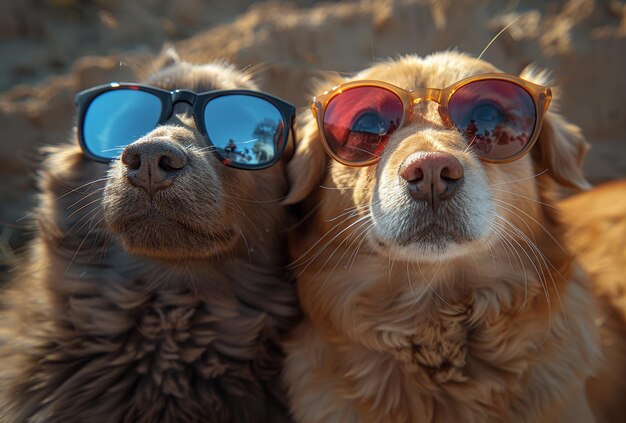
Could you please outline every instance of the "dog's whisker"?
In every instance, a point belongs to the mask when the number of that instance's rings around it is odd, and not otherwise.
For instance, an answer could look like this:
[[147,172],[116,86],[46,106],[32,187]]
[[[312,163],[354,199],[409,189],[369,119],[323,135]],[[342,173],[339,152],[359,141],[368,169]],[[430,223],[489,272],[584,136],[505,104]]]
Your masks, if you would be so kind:
[[559,210],[559,208],[555,205],[540,201],[536,199],[517,193],[507,190],[505,190],[497,188],[493,188],[494,191],[497,191],[523,198],[526,200],[534,202],[543,206],[549,207],[555,209],[555,210]]
[[343,148],[356,150],[360,152],[363,152],[369,155],[374,158],[380,158],[380,155],[374,153],[362,148],[354,146],[347,145],[343,147]]
[[408,261],[406,262],[405,263],[406,275],[408,284],[412,295],[414,296],[415,294],[411,280],[411,276],[409,268],[409,261]]
[[511,258],[508,252],[509,250],[514,253],[517,260],[518,267],[523,274],[524,280],[525,295],[524,302],[526,308],[528,300],[528,276],[526,268],[524,265],[522,257],[509,239],[506,235],[506,230],[497,226],[493,226],[494,235],[495,235],[499,242],[503,247],[506,253],[509,260],[509,265],[511,269],[513,269],[513,265],[511,261]]
[[81,185],[78,187],[72,189],[56,198],[56,200],[58,200],[78,191],[83,188],[94,184],[99,182],[103,182],[107,181],[111,179],[111,176],[107,175],[105,177],[90,181]]
[[[368,229],[372,227],[371,215],[368,214],[369,220],[365,220],[365,224],[361,225],[353,231],[349,236],[353,238],[352,242],[346,247],[344,255],[349,252],[355,243],[359,242],[362,236]],[[356,249],[351,253],[351,254],[346,263],[347,264],[343,267],[348,270],[350,263],[351,259]],[[343,254],[342,257],[343,259]]]
[[326,187],[328,186],[319,185],[318,187],[322,189],[329,190],[340,190],[338,191],[347,190],[352,190],[355,188],[353,187]]
[[514,247],[512,243],[508,240],[504,234],[500,236],[501,240],[501,245],[506,246],[516,255],[517,259],[518,267],[522,270],[524,282],[524,310],[526,310],[528,306],[529,287],[528,274],[522,258],[518,251]]
[[508,184],[521,182],[533,179],[538,177],[546,173],[550,169],[546,169],[542,171],[529,177],[520,179],[518,180],[508,180],[505,182],[491,184],[487,184],[487,186],[491,187],[496,186],[506,185]]
[[89,237],[89,236],[94,229],[102,222],[104,218],[100,218],[99,220],[93,228],[89,230],[85,236],[82,239],[80,243],[69,262],[67,266],[63,275],[64,276],[66,275],[71,268],[79,253],[82,247]]
[[[566,249],[553,235],[544,225],[537,220],[531,215],[522,209],[512,204],[505,201],[505,200],[493,199],[499,203],[505,205],[508,207],[512,207],[522,213],[529,218],[539,226],[543,230],[545,234],[549,236],[550,238],[563,252],[567,253]],[[518,214],[508,208],[506,209],[521,220],[524,221]]]
[[364,216],[351,223],[334,236],[319,250],[315,254],[309,261],[296,277],[297,278],[301,276],[308,268],[319,255],[323,253],[337,238],[347,231],[351,229],[354,225],[358,224],[364,220],[369,219],[369,216]]
[[476,59],[473,65],[470,69],[469,74],[471,75],[473,70],[483,56],[489,48],[499,37],[502,34],[518,20],[524,15],[520,14],[507,25],[496,34],[484,48]]
[[[489,254],[492,260],[492,270],[495,270],[497,266],[496,263],[496,255],[492,245],[491,239],[487,240],[483,240],[483,244],[487,247],[488,251]],[[510,256],[509,259],[509,264],[511,264],[510,261]],[[508,251],[507,253],[507,258],[508,256]]]
[[358,255],[358,253],[360,249],[364,242],[375,227],[373,223],[371,223],[368,228],[364,230],[360,241],[351,258],[349,261],[350,264],[349,271],[351,271],[354,264]]
[[380,200],[377,200],[370,203],[359,204],[351,207],[346,208],[344,212],[334,217],[327,219],[324,220],[328,222],[334,221],[341,217],[342,217],[348,214],[352,214],[354,215],[364,209],[370,209],[380,203]]
[[312,245],[297,259],[293,261],[290,265],[290,267],[297,267],[300,262],[305,259],[310,262],[316,258],[321,252],[325,247],[318,251],[315,256],[309,259],[308,256],[315,248],[318,245],[324,241],[326,237],[331,236],[332,232],[340,227],[344,224],[348,222],[353,216],[349,216],[337,223],[331,228],[323,235]]
[[[545,342],[551,331],[552,317],[552,304],[550,298],[549,292],[547,286],[547,278],[545,277],[545,273],[540,263],[536,263],[531,257],[527,250],[522,246],[515,236],[512,236],[508,239],[516,243],[521,251],[526,255],[530,263],[533,267],[539,279],[540,284],[543,289],[545,297],[547,302],[549,321],[548,330],[546,336],[542,342]],[[504,223],[508,222],[511,229],[518,229],[516,227],[503,217],[496,214],[496,218],[500,218]],[[507,227],[503,226],[501,227],[507,232]],[[531,252],[535,253],[534,252],[531,247]]]
[[[535,243],[534,243],[522,232],[509,221],[501,216],[500,218],[505,220],[522,238],[527,243],[538,260],[541,260],[546,269],[551,281],[560,306],[560,310],[566,310],[563,304],[553,274],[550,270],[551,267],[564,282],[567,282],[567,280],[542,252]],[[568,318],[563,311],[562,314],[568,331],[570,330]]]
[[233,210],[238,210],[239,215],[241,215],[251,226],[256,232],[256,233],[258,237],[262,237],[262,232],[258,227],[247,215],[238,203],[238,202],[231,198],[236,207],[237,208]]
[[436,290],[432,285],[439,273],[441,269],[443,262],[444,261],[438,261],[437,269],[436,270],[433,276],[427,286],[443,303],[456,312],[461,313],[464,311],[455,307],[443,298]]
[[[517,259],[518,265],[521,270],[523,275],[524,285],[524,296],[523,309],[526,310],[528,306],[528,288],[529,284],[528,279],[528,274],[524,261],[521,256],[518,250],[508,238],[504,233],[499,238],[502,246],[506,248],[508,247],[515,255]],[[549,296],[545,288],[540,275],[538,275],[540,284],[544,291],[545,296],[548,301],[548,308],[550,308],[549,300]],[[506,233],[506,229],[504,228],[499,229],[505,233]]]
[[[270,217],[277,225],[281,227],[281,231],[282,230],[286,232],[287,228],[284,225],[283,221],[276,216],[273,212],[266,207],[267,206],[260,201],[256,203],[262,208],[266,215]],[[241,206],[238,202],[236,198],[228,194],[224,193],[224,195],[235,203],[241,214],[244,218],[250,222],[250,218],[246,215]]]
[[[231,192],[226,196],[235,200],[256,204],[273,204],[278,203],[282,201],[287,198],[287,195],[283,195],[279,197],[267,199],[268,200],[258,200],[251,192],[245,193],[251,196],[248,198],[235,195]],[[238,191],[238,187],[228,181],[223,181],[224,185],[228,191]]]
[[[495,198],[492,200],[498,204],[500,208],[509,213],[515,217],[517,217],[526,228],[533,238],[533,242],[535,243],[537,242],[533,231],[529,224],[522,217],[509,207],[509,206],[516,207],[502,200],[496,199]],[[537,224],[536,220],[535,221]]]
[[62,220],[62,222],[66,222],[67,220],[73,216],[78,213],[85,208],[93,204],[101,201],[101,198],[96,198],[96,199],[89,202],[83,205],[71,213]]
[[66,210],[69,210],[80,203],[94,195],[100,193],[106,189],[106,187],[101,187],[99,188],[98,188],[92,192],[85,195],[70,205],[66,207]]
[[[419,305],[423,298],[429,291],[429,285],[432,284],[432,280],[425,284],[418,296],[412,300],[413,304],[412,308]],[[412,264],[412,268],[414,272],[416,271],[415,267],[417,264],[417,271],[421,276],[422,280],[427,280],[427,279],[421,266],[419,261],[413,261]],[[422,311],[426,316],[430,322],[435,322],[436,320],[428,311],[427,307],[423,307]]]
[[356,216],[359,214],[359,210],[356,210],[352,209],[336,216],[328,219],[325,219],[326,222],[333,222],[343,217],[345,218],[347,216],[348,219],[352,217]]
[[388,255],[388,273],[387,284],[390,291],[390,293],[392,289],[391,286],[391,277],[395,261],[396,261],[397,256],[399,249],[392,245],[393,259],[391,254]]
[[[348,231],[354,227],[354,226],[359,225],[359,229],[361,227],[360,223],[369,219],[369,216],[365,215],[355,220],[326,242],[326,243],[320,250],[316,251],[315,255],[307,262],[307,266],[313,263],[314,260],[322,253],[338,238],[344,233]],[[341,246],[345,240],[350,238],[354,234],[354,230],[348,233],[349,236],[345,238],[335,250]],[[339,224],[340,225],[347,222],[350,219],[348,218]],[[328,231],[329,234],[332,231]],[[338,228],[336,224],[337,230]]]
[[467,143],[467,145],[462,152],[462,154],[467,154],[470,150],[474,144],[475,140],[476,142],[477,137],[478,136],[474,135],[471,140]]
[[[504,246],[502,243],[504,241],[503,236],[500,231],[497,227],[492,227],[493,233],[493,235],[500,244]],[[509,255],[509,250],[510,249],[506,248],[504,250],[508,260],[510,269],[513,269],[513,265],[510,254]],[[489,246],[490,242],[486,241],[487,245]],[[495,269],[495,264],[494,267]]]
[[[339,264],[349,249],[344,249],[344,253],[336,262],[333,268],[328,272],[327,276],[321,284],[317,291],[313,297],[311,302],[315,302],[315,301],[327,282],[333,274]],[[318,276],[325,268],[332,259],[339,248],[351,238],[346,236],[328,257],[324,263],[320,266],[317,272],[314,277]],[[367,221],[365,222],[358,222],[359,223],[367,225]],[[355,225],[357,222],[354,222],[351,226]],[[302,275],[297,275],[296,279],[301,276]]]
[[125,150],[127,146],[117,146],[108,149],[100,150],[102,152],[112,152],[121,151]]
[[[99,205],[94,207],[93,208],[93,209],[88,212],[83,216],[69,229],[68,233],[73,232],[79,233],[86,225],[90,223],[93,218],[98,215],[98,212],[102,210],[101,209]],[[74,232],[74,228],[84,220],[85,220],[81,226],[77,229]],[[87,217],[91,216],[91,218]]]
[[251,256],[250,247],[244,234],[242,230],[239,231],[245,244],[248,257],[249,264],[252,265],[252,261]]
[[336,269],[341,262],[341,261],[350,250],[351,246],[359,239],[356,235],[362,228],[367,227],[369,223],[368,219],[364,219],[360,222],[356,222],[352,226],[356,227],[343,239],[341,241],[329,256],[325,262],[320,266],[320,270],[323,270],[330,261],[341,247],[352,239],[351,243],[345,248],[343,248],[343,253],[335,263],[332,269],[329,273],[328,277],[330,277]]

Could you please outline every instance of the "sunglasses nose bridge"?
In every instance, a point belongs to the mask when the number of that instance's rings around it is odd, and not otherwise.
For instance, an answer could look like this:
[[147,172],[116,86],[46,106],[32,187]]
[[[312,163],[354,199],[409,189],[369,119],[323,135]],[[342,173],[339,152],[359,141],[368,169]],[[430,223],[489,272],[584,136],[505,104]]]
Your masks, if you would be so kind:
[[177,90],[172,92],[171,105],[172,103],[172,115],[169,117],[172,118],[176,115],[180,114],[185,115],[193,115],[193,110],[197,95],[194,92],[186,90]]
[[408,120],[412,120],[416,116],[418,116],[426,110],[423,107],[425,102],[434,102],[438,104],[439,109],[441,109],[441,100],[442,90],[431,88],[418,88],[409,92],[410,96],[410,101],[409,108],[406,115]]
[[172,93],[172,104],[175,104],[179,102],[183,102],[187,103],[192,106],[194,105],[196,99],[196,95],[194,92],[186,90],[177,90],[173,92]]
[[440,104],[441,96],[442,91],[440,89],[430,88],[420,88],[410,91],[410,95],[411,105],[412,108],[421,103],[425,101],[432,101],[436,102]]

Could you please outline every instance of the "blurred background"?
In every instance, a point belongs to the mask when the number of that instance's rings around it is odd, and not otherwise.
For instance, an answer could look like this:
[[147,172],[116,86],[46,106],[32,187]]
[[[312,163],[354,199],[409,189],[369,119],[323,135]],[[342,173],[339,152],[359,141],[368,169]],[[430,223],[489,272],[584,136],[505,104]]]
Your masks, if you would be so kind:
[[34,203],[35,182],[40,147],[69,139],[74,117],[73,94],[85,88],[112,81],[135,81],[166,42],[172,43],[184,60],[200,63],[223,58],[242,68],[252,68],[264,89],[304,107],[311,96],[310,81],[325,69],[350,73],[386,57],[409,53],[424,54],[454,48],[477,56],[499,31],[512,24],[489,48],[483,58],[507,72],[516,73],[531,63],[551,70],[560,91],[560,109],[567,119],[581,126],[592,147],[586,162],[586,173],[593,184],[626,176],[626,3],[614,0],[575,0],[553,1],[525,0],[381,0],[354,2],[318,3],[308,0],[292,2],[254,2],[243,0],[3,0],[0,4],[0,224],[0,281],[7,268],[1,265],[14,256],[28,237],[28,212]]

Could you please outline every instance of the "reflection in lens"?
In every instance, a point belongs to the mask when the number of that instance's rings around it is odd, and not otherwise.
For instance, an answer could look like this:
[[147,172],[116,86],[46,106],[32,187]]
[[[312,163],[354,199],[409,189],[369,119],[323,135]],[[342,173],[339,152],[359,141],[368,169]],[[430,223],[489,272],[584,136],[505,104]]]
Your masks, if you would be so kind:
[[324,114],[324,134],[329,148],[340,158],[344,161],[357,164],[370,161],[379,157],[391,133],[400,125],[403,115],[403,105],[401,99],[394,93],[384,88],[363,86],[349,89],[337,95],[329,102]]
[[252,165],[262,166],[271,163],[282,148],[284,129],[284,123],[281,115],[276,107],[264,99],[250,95],[240,94],[231,94],[212,99],[205,105],[204,114],[205,127],[208,137],[220,156],[235,164]]
[[529,141],[536,125],[536,111],[532,97],[525,89],[511,82],[500,80],[484,80],[470,83],[458,89],[451,98],[448,105],[449,116],[455,126],[462,132],[478,154],[489,159],[500,160],[511,158],[523,150]]
[[113,158],[119,157],[127,145],[137,140],[154,129],[158,123],[161,113],[161,100],[156,96],[147,92],[129,89],[119,89],[101,94],[90,103],[85,116],[83,126],[83,136],[87,149],[98,157]]

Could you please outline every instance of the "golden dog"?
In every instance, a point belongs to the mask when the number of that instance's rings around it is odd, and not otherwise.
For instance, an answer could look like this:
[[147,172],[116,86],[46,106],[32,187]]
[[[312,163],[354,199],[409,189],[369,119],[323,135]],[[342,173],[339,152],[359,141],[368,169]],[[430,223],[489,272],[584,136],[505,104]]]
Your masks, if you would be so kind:
[[626,181],[614,181],[569,198],[559,203],[567,229],[565,239],[566,244],[569,249],[576,252],[577,259],[593,281],[593,291],[600,305],[600,313],[596,320],[601,330],[602,348],[604,358],[598,375],[590,380],[587,388],[590,402],[597,420],[603,422],[617,422],[626,421],[626,403],[622,400],[626,389],[626,312]]
[[[287,180],[282,161],[267,169],[253,172],[224,166],[213,154],[195,124],[188,103],[179,102],[169,120],[126,148],[121,158],[110,165],[87,159],[75,142],[50,149],[39,179],[41,194],[34,218],[36,235],[23,261],[16,265],[13,281],[0,298],[0,422],[290,422],[279,380],[283,356],[279,339],[295,322],[299,314],[294,287],[286,273],[286,211],[277,200],[287,193]],[[257,89],[250,76],[220,63],[194,65],[180,61],[172,54],[159,59],[163,66],[150,76],[146,83],[170,90],[187,89],[197,93],[218,89]],[[136,161],[150,162],[160,160],[146,175]]]
[[[553,204],[559,185],[579,190],[588,187],[580,165],[588,147],[578,128],[556,113],[554,104],[546,114],[538,140],[530,153],[505,165],[481,162],[462,134],[443,122],[434,101],[416,102],[413,117],[390,136],[375,165],[350,168],[326,157],[315,122],[309,114],[302,129],[303,136],[289,167],[291,188],[287,203],[302,203],[303,210],[311,215],[302,234],[292,247],[298,279],[298,293],[306,318],[290,339],[284,376],[289,387],[294,417],[300,422],[380,422],[593,421],[593,415],[585,395],[585,382],[596,372],[601,358],[598,331],[594,324],[596,311],[587,278],[562,245],[563,228]],[[425,87],[443,88],[472,75],[499,71],[494,66],[462,54],[447,51],[422,58],[411,56],[380,63],[355,75],[351,80],[378,80],[408,90]],[[411,193],[405,164],[417,155],[443,157],[454,163],[450,179],[461,181],[439,205]],[[520,77],[546,86],[546,75],[530,69]],[[337,78],[324,84],[318,93],[347,80]]]

